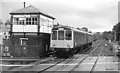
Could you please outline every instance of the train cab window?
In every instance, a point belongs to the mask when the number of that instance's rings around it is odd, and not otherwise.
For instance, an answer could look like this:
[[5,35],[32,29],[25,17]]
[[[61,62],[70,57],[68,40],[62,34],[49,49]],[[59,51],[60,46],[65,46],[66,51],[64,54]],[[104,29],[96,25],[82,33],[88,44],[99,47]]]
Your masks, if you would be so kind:
[[71,40],[72,38],[72,32],[70,31],[66,31],[66,40]]
[[53,31],[52,36],[52,40],[57,40],[57,31]]
[[64,31],[58,31],[58,40],[64,40]]

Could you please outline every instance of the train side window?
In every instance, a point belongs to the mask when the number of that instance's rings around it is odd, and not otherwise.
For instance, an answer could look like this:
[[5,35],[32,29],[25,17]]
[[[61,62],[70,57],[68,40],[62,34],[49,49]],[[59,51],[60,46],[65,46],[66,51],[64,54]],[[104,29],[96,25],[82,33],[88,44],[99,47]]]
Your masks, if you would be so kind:
[[58,40],[64,40],[64,31],[58,31]]
[[53,31],[52,36],[52,40],[57,40],[57,31]]
[[66,40],[71,40],[72,38],[72,32],[70,31],[66,31]]

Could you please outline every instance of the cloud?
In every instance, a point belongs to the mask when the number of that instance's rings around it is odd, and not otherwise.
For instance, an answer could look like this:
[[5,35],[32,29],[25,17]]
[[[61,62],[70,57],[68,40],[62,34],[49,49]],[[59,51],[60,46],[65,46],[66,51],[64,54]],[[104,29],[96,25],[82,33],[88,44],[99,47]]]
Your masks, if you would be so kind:
[[23,2],[26,1],[26,6],[32,5],[36,7],[37,8],[39,8],[44,11],[51,15],[55,16],[56,20],[57,23],[57,21],[63,24],[68,25],[75,27],[81,27],[79,28],[86,27],[94,31],[98,29],[98,31],[105,30],[111,30],[114,24],[115,25],[117,22],[117,4],[119,0],[38,0],[40,1],[36,0],[23,0],[17,1],[17,4],[15,0],[3,0],[4,4],[3,6],[4,10],[2,11],[4,11],[3,16],[4,14],[4,19],[8,18],[9,14],[9,12],[19,9],[23,7]]

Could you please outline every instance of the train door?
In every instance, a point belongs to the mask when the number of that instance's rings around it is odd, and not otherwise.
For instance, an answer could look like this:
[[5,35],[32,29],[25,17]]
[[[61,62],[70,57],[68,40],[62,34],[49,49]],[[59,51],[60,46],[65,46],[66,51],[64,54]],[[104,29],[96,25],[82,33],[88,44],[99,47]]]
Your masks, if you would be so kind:
[[20,38],[21,40],[21,55],[22,57],[26,57],[28,55],[28,51],[27,46],[28,48],[27,42],[28,44],[28,38]]

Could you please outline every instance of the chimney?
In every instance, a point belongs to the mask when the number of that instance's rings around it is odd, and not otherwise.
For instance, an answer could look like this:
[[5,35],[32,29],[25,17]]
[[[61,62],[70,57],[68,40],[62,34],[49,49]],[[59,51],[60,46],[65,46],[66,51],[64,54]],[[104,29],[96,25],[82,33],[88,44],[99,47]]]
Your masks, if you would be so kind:
[[24,9],[25,7],[25,1],[24,3]]

